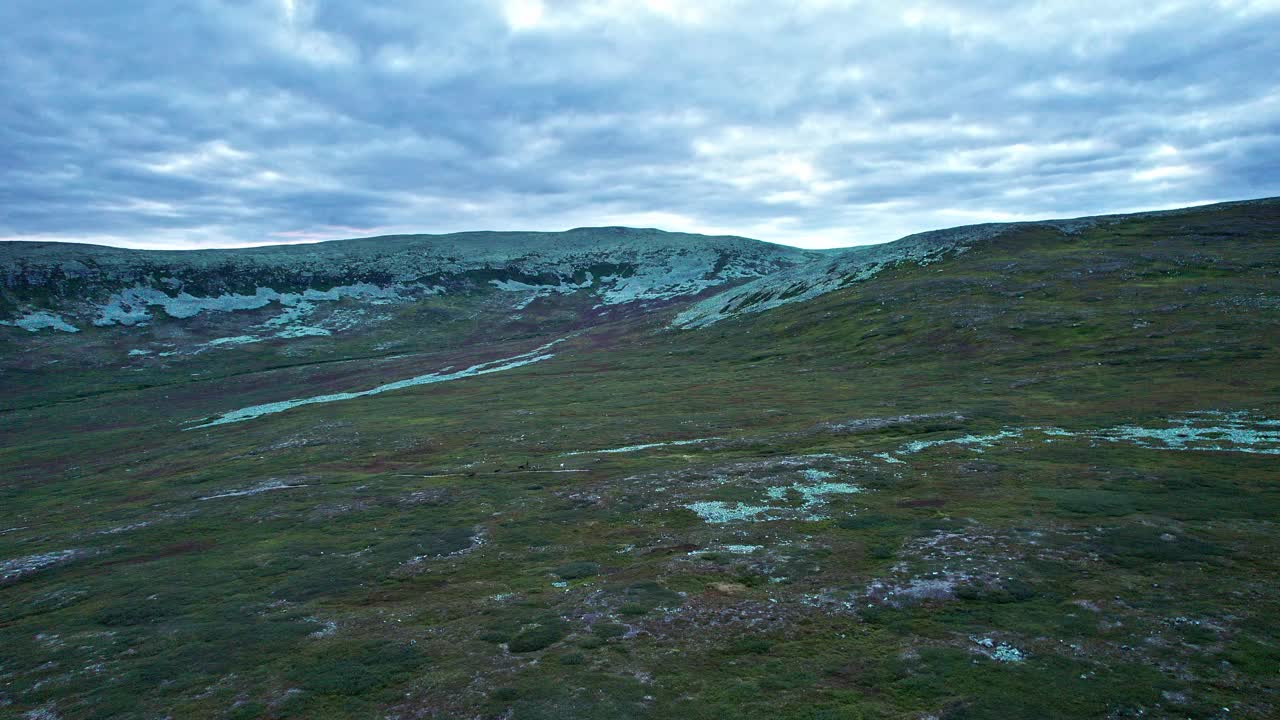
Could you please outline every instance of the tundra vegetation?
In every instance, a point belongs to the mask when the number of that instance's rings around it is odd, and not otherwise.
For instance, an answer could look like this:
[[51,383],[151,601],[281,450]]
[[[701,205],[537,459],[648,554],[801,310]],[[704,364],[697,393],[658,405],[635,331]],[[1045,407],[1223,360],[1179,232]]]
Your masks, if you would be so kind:
[[[348,273],[286,277],[263,250],[238,270],[234,256],[134,272],[120,250],[94,272],[66,270],[68,248],[6,249],[0,365],[0,714],[20,718],[1015,718],[1271,718],[1280,709],[1280,200],[1085,221],[1015,225],[912,239],[907,252],[778,258],[745,244],[694,254],[698,269],[617,256],[549,266],[489,264],[389,271],[366,257]],[[169,276],[168,298],[242,297],[236,309],[138,300]],[[315,249],[319,268],[342,259],[342,242]],[[135,323],[93,323],[105,307]],[[293,323],[325,333],[282,332]]]

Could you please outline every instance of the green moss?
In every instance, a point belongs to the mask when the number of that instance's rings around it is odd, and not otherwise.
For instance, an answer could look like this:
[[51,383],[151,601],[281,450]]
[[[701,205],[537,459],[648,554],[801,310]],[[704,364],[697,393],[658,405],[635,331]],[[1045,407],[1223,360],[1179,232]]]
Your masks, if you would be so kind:
[[563,579],[569,580],[590,577],[598,573],[600,567],[598,563],[587,561],[578,561],[559,566],[553,572],[558,576]]
[[[183,423],[236,407],[344,389],[519,352],[580,328],[592,304],[566,295],[539,299],[519,321],[497,322],[496,293],[441,297],[392,310],[392,321],[310,345],[260,345],[189,357],[127,359],[128,349],[162,343],[175,326],[139,328],[126,345],[100,327],[69,337],[15,335],[25,352],[4,352],[6,440],[0,447],[0,563],[78,548],[83,554],[0,583],[6,710],[19,717],[52,703],[63,718],[377,717],[429,709],[443,716],[718,718],[1091,717],[1273,715],[1279,507],[1274,457],[1235,451],[1170,450],[1089,437],[1110,427],[1156,428],[1190,410],[1250,411],[1253,418],[1280,418],[1280,329],[1266,306],[1280,262],[1275,210],[1235,210],[1107,225],[1071,236],[1029,227],[927,267],[900,265],[838,292],[692,333],[661,331],[675,308],[611,314],[545,363],[513,372],[272,415],[255,423],[182,433]],[[867,595],[875,581],[898,589],[918,580],[954,583],[957,597],[895,607]],[[683,506],[706,501],[786,508],[768,522],[709,524]],[[827,497],[827,520],[797,518],[803,487],[831,480],[866,489]],[[906,445],[1036,426],[1078,433],[1030,432],[985,445],[941,442],[915,454],[890,455]],[[602,455],[567,454],[711,436],[723,440]],[[275,480],[305,487],[247,496],[197,500]],[[1001,663],[987,657],[1002,642],[1026,654],[1023,663]]]

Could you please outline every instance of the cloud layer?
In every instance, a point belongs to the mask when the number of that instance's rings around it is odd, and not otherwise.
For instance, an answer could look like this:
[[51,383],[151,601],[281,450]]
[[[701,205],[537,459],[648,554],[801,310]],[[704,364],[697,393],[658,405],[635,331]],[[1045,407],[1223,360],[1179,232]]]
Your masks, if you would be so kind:
[[440,232],[473,229],[549,229],[616,224],[744,235],[816,248],[882,242],[911,232],[960,224],[1149,209],[1280,194],[1280,2],[993,2],[903,4],[830,0],[749,3],[730,0],[406,0],[392,4],[302,0],[132,0],[126,3],[9,0],[0,14],[0,238],[73,240],[140,247],[198,247],[290,242],[401,231]]

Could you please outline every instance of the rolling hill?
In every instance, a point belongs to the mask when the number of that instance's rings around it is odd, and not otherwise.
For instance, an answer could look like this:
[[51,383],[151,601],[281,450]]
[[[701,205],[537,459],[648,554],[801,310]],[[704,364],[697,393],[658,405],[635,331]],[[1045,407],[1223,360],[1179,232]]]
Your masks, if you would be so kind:
[[839,253],[808,253],[752,241],[612,228],[549,234],[407,236],[233,252],[151,253],[58,245],[0,245],[0,390],[0,706],[20,717],[937,718],[1273,718],[1279,706],[1280,618],[1280,198],[1146,214],[957,228]]

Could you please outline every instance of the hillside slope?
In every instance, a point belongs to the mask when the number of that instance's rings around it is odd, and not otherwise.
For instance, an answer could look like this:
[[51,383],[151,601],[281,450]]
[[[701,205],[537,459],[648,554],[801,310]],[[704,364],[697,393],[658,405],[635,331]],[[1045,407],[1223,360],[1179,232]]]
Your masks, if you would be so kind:
[[413,330],[408,318],[279,354],[269,342],[175,357],[70,366],[75,356],[50,344],[78,335],[9,329],[28,349],[3,377],[9,409],[0,414],[0,647],[6,648],[0,698],[6,710],[74,718],[431,718],[1272,718],[1280,707],[1280,527],[1280,202],[1268,201],[1122,218],[1069,231],[1047,224],[1017,225],[928,262],[889,262],[868,278],[813,297],[683,331],[671,327],[685,300],[571,324],[596,298],[544,311],[554,321],[471,343],[411,345],[374,354],[371,346]]
[[675,326],[687,328],[703,327],[743,313],[759,312],[786,304],[805,301],[867,279],[887,267],[902,263],[929,264],[947,256],[963,253],[992,238],[1026,228],[1046,228],[1071,236],[1092,228],[1137,220],[1162,217],[1193,217],[1197,214],[1233,208],[1274,205],[1277,199],[1262,199],[1195,208],[1155,212],[1018,223],[990,223],[925,232],[880,245],[843,250],[704,298],[679,314],[674,321]]
[[[647,313],[810,260],[818,254],[754,240],[613,227],[577,229],[561,233],[478,232],[435,236],[396,236],[228,251],[143,251],[57,243],[0,243],[0,383],[41,390],[24,402],[68,397],[67,389],[86,383],[99,392],[115,387],[151,384],[171,375],[249,373],[272,367],[403,356],[408,353],[500,347],[504,342],[549,334],[563,335],[616,318]],[[20,395],[5,392],[0,407],[15,407]]]
[[316,305],[351,300],[361,307],[402,303],[433,296],[497,290],[511,293],[517,311],[538,297],[586,292],[601,306],[660,301],[694,295],[715,287],[769,274],[817,256],[801,250],[737,237],[714,237],[615,227],[577,229],[561,233],[476,232],[447,235],[392,236],[301,245],[261,247],[241,250],[145,251],[59,243],[0,243],[0,311],[6,324],[33,332],[48,330],[77,332],[87,327],[140,326],[165,319],[183,320],[207,314],[258,310],[272,305],[281,312],[275,337],[318,335],[336,326],[305,322],[317,312]]

